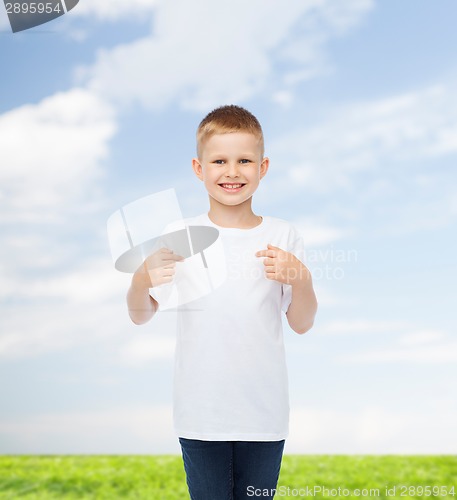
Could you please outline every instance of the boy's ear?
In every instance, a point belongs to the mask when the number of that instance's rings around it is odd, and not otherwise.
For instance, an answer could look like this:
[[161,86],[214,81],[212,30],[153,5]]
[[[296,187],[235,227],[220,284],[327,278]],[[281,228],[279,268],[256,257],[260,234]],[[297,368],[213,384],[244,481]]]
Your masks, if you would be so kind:
[[193,158],[192,161],[192,167],[196,175],[199,179],[203,181],[203,177],[202,168],[201,164],[198,158]]
[[260,179],[264,177],[268,170],[269,166],[269,159],[268,157],[264,157],[261,163],[260,168]]

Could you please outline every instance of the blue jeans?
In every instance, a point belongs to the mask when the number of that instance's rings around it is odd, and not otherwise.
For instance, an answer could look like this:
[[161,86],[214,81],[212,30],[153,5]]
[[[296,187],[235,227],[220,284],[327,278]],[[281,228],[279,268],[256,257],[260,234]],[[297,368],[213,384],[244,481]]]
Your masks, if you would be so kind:
[[[262,492],[262,500],[272,499],[278,481],[285,440],[268,442],[236,441],[206,441],[190,439],[180,437],[179,441],[181,446],[188,487],[191,500],[239,500],[259,497],[259,488]],[[263,493],[267,493],[264,497]]]

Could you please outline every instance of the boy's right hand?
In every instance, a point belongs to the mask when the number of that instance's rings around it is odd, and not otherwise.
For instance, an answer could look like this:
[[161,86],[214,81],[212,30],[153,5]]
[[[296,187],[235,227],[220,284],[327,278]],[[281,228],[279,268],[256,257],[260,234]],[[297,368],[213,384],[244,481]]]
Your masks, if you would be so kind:
[[146,288],[153,288],[172,281],[175,273],[176,262],[185,261],[184,257],[176,254],[171,250],[167,248],[162,248],[147,257],[143,263],[134,274],[133,280],[136,284]]

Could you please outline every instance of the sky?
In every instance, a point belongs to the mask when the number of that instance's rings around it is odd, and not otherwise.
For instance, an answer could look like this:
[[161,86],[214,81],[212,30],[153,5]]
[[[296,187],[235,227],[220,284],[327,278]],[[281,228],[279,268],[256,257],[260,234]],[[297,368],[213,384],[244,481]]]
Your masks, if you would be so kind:
[[172,382],[175,314],[157,314],[150,323],[137,327],[129,319],[124,298],[132,275],[115,271],[105,230],[108,217],[122,206],[147,195],[173,187],[185,218],[208,211],[208,194],[191,169],[196,127],[205,114],[221,104],[240,104],[255,114],[262,124],[270,167],[253,198],[254,213],[288,219],[302,234],[319,304],[315,325],[304,335],[296,335],[283,320],[289,375],[291,415],[285,454],[456,454],[457,446],[456,224],[457,220],[457,61],[455,57],[457,6],[454,1],[376,0],[260,0],[223,2],[171,0],[82,0],[71,12],[46,24],[13,35],[2,3],[0,7],[0,412],[0,454],[157,454],[181,452],[172,427]]

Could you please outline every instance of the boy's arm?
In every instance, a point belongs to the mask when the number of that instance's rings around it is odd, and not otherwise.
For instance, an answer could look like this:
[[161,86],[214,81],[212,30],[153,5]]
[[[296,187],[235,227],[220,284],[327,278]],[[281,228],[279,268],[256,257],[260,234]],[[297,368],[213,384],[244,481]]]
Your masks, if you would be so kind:
[[158,308],[158,303],[149,293],[149,284],[144,282],[141,275],[135,273],[132,279],[131,285],[127,293],[127,302],[129,315],[134,324],[140,325],[149,321],[155,314]]
[[162,248],[150,255],[149,255],[143,263],[133,275],[132,282],[127,294],[127,304],[130,317],[134,323],[140,325],[149,321],[155,314],[159,306],[158,302],[149,294],[149,288],[172,282],[175,272],[176,262],[184,261],[184,257],[174,254],[172,250],[166,248]]
[[290,326],[296,333],[301,334],[306,333],[313,325],[318,306],[312,283],[311,275],[308,270],[309,276],[300,280],[292,285],[292,299],[286,314],[287,319]]
[[301,334],[305,333],[313,326],[314,320],[317,310],[317,300],[314,292],[311,273],[307,267],[293,254],[273,245],[268,244],[267,249],[256,252],[256,257],[265,257],[264,262],[266,277],[291,286],[292,295],[291,302],[286,313],[287,320],[290,326],[296,333]]

